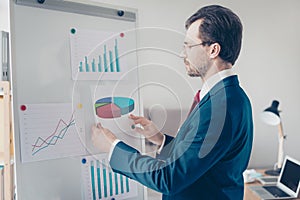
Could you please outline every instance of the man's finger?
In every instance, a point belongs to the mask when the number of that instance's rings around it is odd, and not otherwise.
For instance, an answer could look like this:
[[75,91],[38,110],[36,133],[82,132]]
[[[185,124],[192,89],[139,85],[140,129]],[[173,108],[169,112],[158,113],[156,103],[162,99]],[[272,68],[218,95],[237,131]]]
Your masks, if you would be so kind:
[[129,118],[135,120],[141,118],[141,116],[136,116],[132,114],[131,115],[130,113]]
[[134,121],[135,124],[141,124],[143,126],[147,125],[151,122],[149,120],[143,117],[142,117],[140,118],[139,118],[135,120]]
[[135,122],[133,123],[138,124],[142,124],[143,126],[143,119],[137,119],[133,121]]
[[133,120],[135,124],[141,124],[143,126],[147,125],[151,122],[146,118],[141,116],[135,116],[132,114],[131,113],[129,118]]
[[103,128],[100,122],[97,123],[97,128],[102,129]]

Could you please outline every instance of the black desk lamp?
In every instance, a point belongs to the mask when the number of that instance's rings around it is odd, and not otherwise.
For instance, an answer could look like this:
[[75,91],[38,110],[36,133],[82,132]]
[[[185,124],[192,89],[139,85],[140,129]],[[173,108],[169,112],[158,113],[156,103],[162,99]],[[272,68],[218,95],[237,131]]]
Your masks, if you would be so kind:
[[279,142],[278,153],[278,158],[277,162],[274,166],[274,169],[265,171],[266,174],[271,175],[277,176],[281,173],[280,172],[282,166],[284,154],[283,144],[284,140],[286,137],[286,135],[284,135],[283,130],[282,121],[280,117],[280,112],[278,109],[279,103],[277,100],[273,100],[272,105],[264,110],[261,114],[261,119],[267,124],[275,126],[276,124],[278,127],[278,138]]

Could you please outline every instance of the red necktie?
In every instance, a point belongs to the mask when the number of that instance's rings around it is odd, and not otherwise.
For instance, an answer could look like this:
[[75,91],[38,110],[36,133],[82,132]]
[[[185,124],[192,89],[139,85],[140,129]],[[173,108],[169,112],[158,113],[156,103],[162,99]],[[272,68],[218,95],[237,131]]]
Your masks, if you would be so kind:
[[198,90],[194,98],[193,103],[190,109],[188,116],[190,115],[190,114],[198,103],[200,102],[200,90]]

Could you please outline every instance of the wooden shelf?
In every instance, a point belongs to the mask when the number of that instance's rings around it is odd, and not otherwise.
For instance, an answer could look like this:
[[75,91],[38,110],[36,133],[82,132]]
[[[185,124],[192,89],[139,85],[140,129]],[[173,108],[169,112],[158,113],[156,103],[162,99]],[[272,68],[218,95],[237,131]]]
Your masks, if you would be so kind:
[[[0,152],[0,165],[4,165],[4,152]],[[15,164],[14,163],[13,155],[11,155],[11,159],[9,160],[11,160],[11,164]]]
[[1,99],[1,114],[4,116],[1,116],[2,120],[1,121],[1,128],[0,133],[3,134],[3,144],[3,152],[0,152],[0,162],[4,167],[4,199],[7,200],[12,200],[13,194],[13,189],[12,191],[13,185],[13,173],[11,155],[11,141],[12,143],[11,136],[11,101],[10,86],[8,81],[0,81]]
[[0,165],[4,165],[4,152],[0,152]]

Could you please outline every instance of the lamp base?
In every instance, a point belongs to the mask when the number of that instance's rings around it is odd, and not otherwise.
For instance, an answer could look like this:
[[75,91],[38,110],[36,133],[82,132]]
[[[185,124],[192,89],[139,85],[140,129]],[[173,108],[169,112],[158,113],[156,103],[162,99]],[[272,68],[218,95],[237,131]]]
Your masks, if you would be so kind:
[[274,170],[275,169],[267,170],[266,169],[265,174],[273,176],[279,176],[280,174],[281,168],[276,169]]

